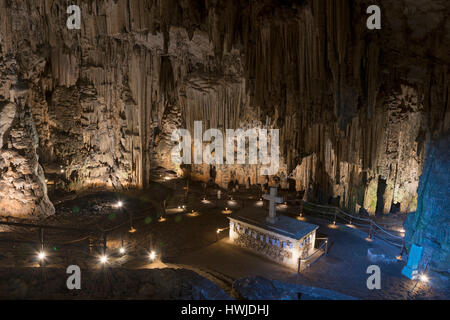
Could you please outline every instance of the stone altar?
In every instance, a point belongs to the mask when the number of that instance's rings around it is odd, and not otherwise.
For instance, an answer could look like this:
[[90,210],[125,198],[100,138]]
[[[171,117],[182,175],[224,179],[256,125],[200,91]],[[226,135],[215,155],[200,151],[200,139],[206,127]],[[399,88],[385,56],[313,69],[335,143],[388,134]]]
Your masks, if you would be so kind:
[[[307,223],[282,215],[275,218],[275,209],[270,210],[269,219],[264,215],[264,210],[257,208],[245,208],[247,209],[229,217],[230,226],[229,237],[234,244],[257,253],[290,268],[297,269],[298,267],[299,258],[304,258],[309,256],[315,252],[315,244],[317,225]],[[276,201],[271,201],[271,207]]]

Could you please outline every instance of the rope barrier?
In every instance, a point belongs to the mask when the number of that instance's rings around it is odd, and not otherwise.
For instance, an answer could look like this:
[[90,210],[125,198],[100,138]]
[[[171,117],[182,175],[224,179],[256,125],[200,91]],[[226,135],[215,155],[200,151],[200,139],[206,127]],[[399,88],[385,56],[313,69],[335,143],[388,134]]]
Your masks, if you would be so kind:
[[[399,244],[384,238],[378,235],[374,235],[377,230],[381,231],[385,234],[394,239],[403,240],[402,236],[395,235],[389,232],[382,227],[377,223],[371,219],[359,217],[349,214],[342,210],[341,208],[323,205],[316,204],[305,201],[303,201],[303,204],[306,204],[306,207],[314,208],[319,214],[330,215],[334,216],[334,222],[339,218],[353,225],[363,228],[369,228],[369,238],[372,238],[374,236],[391,244],[397,247],[403,248],[403,244]],[[361,221],[369,223],[367,224],[355,223],[354,220]],[[398,222],[394,223],[386,224],[387,225],[401,224]],[[328,211],[333,209],[333,212]],[[346,217],[352,218],[350,219]]]

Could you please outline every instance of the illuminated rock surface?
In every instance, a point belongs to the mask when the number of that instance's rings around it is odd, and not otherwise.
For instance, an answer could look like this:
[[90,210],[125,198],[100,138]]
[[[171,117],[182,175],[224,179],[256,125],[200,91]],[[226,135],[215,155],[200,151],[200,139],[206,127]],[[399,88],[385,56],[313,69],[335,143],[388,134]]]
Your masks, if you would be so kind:
[[424,250],[422,262],[424,266],[428,263],[428,268],[436,272],[436,276],[448,281],[450,273],[450,214],[448,209],[450,205],[450,136],[446,137],[430,145],[427,151],[426,165],[421,177],[418,191],[419,195],[417,211],[409,215],[405,223],[406,235],[406,242],[408,249],[414,244],[422,246]]
[[[30,110],[39,138],[37,153],[47,175],[59,172],[61,165],[65,171],[52,177],[58,188],[78,190],[89,187],[144,187],[149,183],[151,169],[158,165],[174,169],[167,152],[171,150],[170,134],[177,127],[192,128],[194,120],[203,120],[205,126],[222,129],[261,126],[281,129],[282,171],[294,179],[298,190],[312,189],[310,197],[327,203],[331,199],[350,211],[387,212],[393,209],[408,213],[416,209],[418,178],[422,169],[427,132],[433,138],[449,128],[446,94],[448,88],[449,37],[446,1],[433,1],[433,5],[423,6],[413,1],[406,3],[383,3],[383,32],[369,32],[366,27],[366,2],[351,5],[343,0],[327,5],[322,1],[313,0],[295,4],[273,0],[250,5],[246,2],[202,2],[170,1],[162,3],[151,1],[82,2],[82,27],[79,31],[66,29],[66,2],[28,1],[2,3],[1,14],[7,18],[0,28],[2,60],[25,85],[23,106]],[[265,183],[248,165],[218,168],[217,182],[225,187],[232,179],[244,183],[249,176],[252,184]],[[11,73],[4,70],[1,75],[3,101],[10,101]],[[200,179],[209,179],[209,167],[192,167],[193,176]],[[45,189],[30,196],[38,203]],[[39,209],[51,213],[50,205],[41,205]],[[31,214],[35,208],[29,208],[23,214]]]
[[230,299],[228,295],[216,285],[210,281],[189,270],[162,269],[148,270],[138,270],[112,269],[105,273],[93,270],[89,271],[82,270],[83,284],[81,290],[68,290],[66,285],[67,275],[64,269],[46,269],[44,274],[42,270],[35,268],[23,269],[1,269],[1,274],[8,274],[7,280],[0,277],[0,298],[5,299],[126,299],[152,299],[165,300],[169,299],[190,300],[225,300]]
[[[173,144],[169,137],[175,128],[192,129],[194,120],[203,120],[204,127],[220,129],[262,127],[280,129],[281,166],[279,176],[289,177],[299,192],[306,192],[307,200],[335,204],[353,213],[386,214],[392,211],[414,212],[418,205],[417,190],[423,167],[432,168],[424,161],[428,147],[450,132],[449,91],[450,36],[448,0],[371,1],[321,0],[295,1],[276,0],[248,1],[123,0],[113,1],[80,1],[82,16],[81,30],[67,30],[66,1],[0,1],[0,41],[0,215],[27,217],[54,214],[54,209],[47,196],[46,178],[54,189],[64,191],[103,187],[118,189],[129,187],[146,188],[149,184],[153,169],[159,166],[178,171],[168,156]],[[262,184],[266,181],[252,165],[217,166],[216,183],[225,188],[231,182]],[[443,211],[429,209],[424,202],[407,231],[408,246],[417,236],[417,230],[423,230],[425,239],[434,240],[426,235],[439,231]],[[381,5],[383,11],[382,30],[371,31],[366,28],[366,7],[373,4]],[[439,270],[448,270],[448,238],[436,237],[437,253],[431,264]],[[210,168],[206,164],[188,168],[193,179],[209,180]],[[436,198],[448,203],[448,195],[437,189]],[[421,202],[435,200],[425,189]]]

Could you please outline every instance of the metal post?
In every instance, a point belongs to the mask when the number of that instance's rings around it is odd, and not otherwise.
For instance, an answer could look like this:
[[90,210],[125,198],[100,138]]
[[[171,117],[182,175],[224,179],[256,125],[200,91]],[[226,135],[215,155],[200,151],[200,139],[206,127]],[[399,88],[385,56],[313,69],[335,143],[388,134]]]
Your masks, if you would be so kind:
[[91,256],[93,253],[94,242],[92,237],[89,237],[89,252]]
[[107,234],[105,233],[103,233],[103,254],[106,255],[107,245]]
[[[40,245],[40,251],[43,252],[44,252],[44,230],[43,228],[39,228]],[[42,266],[46,265],[45,264],[45,259],[43,259],[39,261],[39,265]]]
[[325,256],[329,255],[328,254],[328,239],[326,239],[325,242]]
[[149,249],[151,252],[154,248],[153,247],[153,239],[152,234],[150,234],[148,235],[149,239]]
[[405,248],[405,243],[403,238],[402,240],[402,245],[399,257],[401,258],[399,259],[402,259],[404,250]]
[[44,230],[43,228],[39,228],[40,239],[41,251],[45,250],[44,249]]

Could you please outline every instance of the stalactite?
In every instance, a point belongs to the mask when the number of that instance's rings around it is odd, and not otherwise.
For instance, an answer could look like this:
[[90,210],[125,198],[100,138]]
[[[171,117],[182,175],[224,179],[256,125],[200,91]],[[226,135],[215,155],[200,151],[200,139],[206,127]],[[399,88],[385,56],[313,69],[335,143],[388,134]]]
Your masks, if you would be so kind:
[[[176,126],[192,130],[193,120],[203,120],[205,128],[227,129],[254,126],[280,129],[282,160],[280,174],[295,178],[298,190],[306,190],[311,186],[326,193],[321,200],[338,202],[343,207],[357,212],[360,207],[374,214],[379,176],[387,179],[385,211],[389,211],[392,203],[401,203],[401,212],[414,211],[417,181],[423,162],[426,131],[433,139],[448,132],[450,124],[448,101],[448,53],[431,41],[446,43],[445,20],[439,10],[429,9],[433,22],[425,31],[429,52],[425,52],[420,33],[414,30],[409,35],[405,26],[422,17],[406,17],[401,2],[386,4],[383,32],[369,32],[365,26],[367,1],[331,0],[287,1],[270,0],[254,1],[156,1],[152,0],[80,1],[83,17],[82,30],[70,32],[65,26],[65,1],[27,1],[17,2],[0,1],[2,57],[16,56],[19,74],[30,84],[28,99],[39,137],[38,153],[42,155],[41,161],[47,171],[57,165],[66,167],[66,188],[78,189],[94,186],[121,188],[131,186],[143,187],[149,182],[151,169],[157,165],[171,166],[159,156],[170,151],[169,135]],[[223,185],[233,176],[250,175],[254,184],[266,182],[253,168],[236,166],[223,169]],[[9,86],[5,84],[1,91],[5,100],[9,100]],[[198,167],[199,177],[207,179],[208,170]],[[74,141],[72,150],[63,141]],[[402,16],[402,23],[395,22],[394,16]]]

